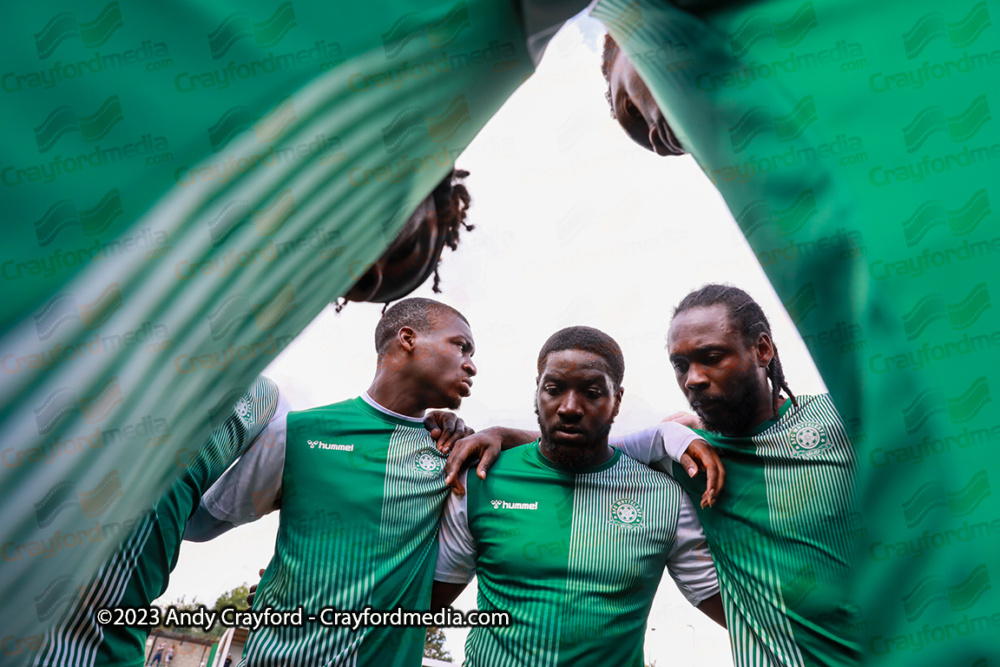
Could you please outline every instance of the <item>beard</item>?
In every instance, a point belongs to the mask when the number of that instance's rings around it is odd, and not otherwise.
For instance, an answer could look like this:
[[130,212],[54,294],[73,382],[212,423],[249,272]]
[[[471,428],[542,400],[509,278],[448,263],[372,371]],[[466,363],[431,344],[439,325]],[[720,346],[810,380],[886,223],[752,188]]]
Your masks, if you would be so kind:
[[540,440],[546,452],[546,456],[555,463],[569,467],[587,467],[593,464],[591,460],[601,449],[602,445],[606,444],[613,424],[613,419],[593,434],[592,438],[584,442],[565,442],[558,431],[549,428],[541,416],[536,403],[535,412],[541,436]]
[[[738,390],[726,395],[698,395],[690,401],[691,406],[701,419],[706,430],[726,435],[738,435],[748,431],[755,426],[755,418],[764,392],[758,382],[755,368],[749,370],[733,380]],[[720,414],[713,418],[707,415],[701,408],[704,403],[713,403],[721,406]]]

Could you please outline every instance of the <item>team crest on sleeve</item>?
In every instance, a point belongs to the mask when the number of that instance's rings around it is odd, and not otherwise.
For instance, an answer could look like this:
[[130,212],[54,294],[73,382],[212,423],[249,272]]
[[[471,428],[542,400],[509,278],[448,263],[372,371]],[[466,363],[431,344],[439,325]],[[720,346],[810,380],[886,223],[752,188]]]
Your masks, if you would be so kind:
[[440,473],[444,466],[444,459],[435,455],[427,450],[417,453],[414,463],[414,468],[419,472],[430,476],[434,476]]
[[245,397],[241,397],[236,404],[234,408],[235,412],[241,421],[248,426],[253,424],[254,420],[250,404]]
[[792,456],[801,457],[809,457],[830,447],[830,439],[826,426],[820,422],[814,421],[809,421],[798,424],[789,431],[789,439],[794,451]]
[[629,528],[637,528],[643,526],[643,514],[641,506],[635,501],[631,499],[619,499],[612,504],[610,518],[610,522]]

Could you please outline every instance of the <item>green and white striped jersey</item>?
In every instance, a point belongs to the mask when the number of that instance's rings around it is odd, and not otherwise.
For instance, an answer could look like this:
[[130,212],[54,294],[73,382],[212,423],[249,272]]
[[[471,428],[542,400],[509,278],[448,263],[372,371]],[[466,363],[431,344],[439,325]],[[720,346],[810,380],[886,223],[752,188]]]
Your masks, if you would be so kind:
[[[319,614],[322,608],[357,611],[369,606],[376,610],[427,610],[429,606],[439,519],[447,493],[443,472],[445,456],[439,453],[421,421],[386,411],[366,396],[327,406],[287,414],[287,436],[263,461],[245,457],[206,495],[205,504],[216,517],[241,522],[240,510],[256,516],[267,511],[270,496],[275,496],[281,509],[275,553],[261,581],[254,603],[254,609],[304,610],[304,616]],[[384,667],[420,665],[426,628],[363,627],[358,629],[323,627],[318,620],[300,626],[263,627],[251,633],[244,652],[246,665],[367,665]],[[263,470],[283,459],[280,488],[269,485]],[[261,486],[256,508],[246,506],[258,490],[245,484],[247,479]],[[245,464],[259,469],[245,474],[238,470]],[[235,504],[229,511],[223,507],[228,498]]]
[[[787,667],[856,665],[859,649],[849,637],[858,620],[859,609],[849,601],[846,591],[853,537],[859,521],[854,494],[854,452],[840,417],[829,395],[798,396],[798,408],[786,400],[776,420],[770,420],[740,438],[700,430],[696,432],[718,449],[726,470],[726,485],[713,508],[698,510],[718,572],[736,667],[782,666]],[[663,460],[656,450],[627,443],[627,452],[657,466],[673,466],[672,474],[693,498],[700,498],[706,484],[703,473],[692,479],[678,464]]]
[[45,639],[35,658],[35,667],[80,667],[98,665],[105,667],[141,667],[145,661],[145,643],[149,632],[146,627],[102,626],[96,620],[97,610],[107,607],[147,607],[166,590],[170,573],[176,563],[186,522],[197,507],[201,496],[223,473],[236,457],[243,453],[275,416],[279,400],[278,387],[269,379],[260,375],[235,404],[227,419],[214,429],[210,439],[188,463],[182,475],[148,513],[128,529],[120,547],[101,567],[58,623],[45,635]]
[[687,599],[696,605],[719,591],[715,571],[691,502],[674,480],[615,451],[611,459],[595,468],[569,469],[548,461],[537,442],[505,452],[484,480],[467,475],[467,496],[449,498],[442,523],[436,581],[466,584],[475,572],[479,582],[478,606],[481,610],[510,612],[510,627],[478,627],[471,629],[466,646],[467,666],[529,665],[538,666],[601,665],[642,666],[646,620],[665,566]]

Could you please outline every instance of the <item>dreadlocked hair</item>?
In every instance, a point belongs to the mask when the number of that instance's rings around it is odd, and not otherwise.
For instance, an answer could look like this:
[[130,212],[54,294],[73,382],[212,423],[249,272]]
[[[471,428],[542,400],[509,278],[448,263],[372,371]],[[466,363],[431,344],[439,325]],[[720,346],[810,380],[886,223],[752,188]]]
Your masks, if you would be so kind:
[[[466,222],[467,211],[471,203],[471,197],[463,181],[469,175],[469,171],[453,169],[438,185],[431,194],[437,211],[439,225],[445,237],[444,243],[453,251],[457,249],[461,230],[473,231],[474,226]],[[441,261],[439,257],[434,273],[434,281],[432,289],[434,293],[441,293],[440,284],[440,276],[438,270]]]
[[611,89],[611,72],[613,64],[620,51],[620,47],[608,32],[604,36],[601,70],[608,87],[605,93],[605,96],[610,108],[612,118],[616,118]]
[[772,409],[776,418],[780,405],[779,397],[782,390],[787,393],[794,406],[798,407],[797,401],[787,384],[769,323],[762,309],[749,294],[734,285],[708,284],[686,296],[674,310],[674,316],[691,308],[706,307],[721,304],[726,307],[732,320],[742,333],[746,345],[751,346],[756,343],[761,333],[765,333],[771,338],[774,354],[766,369],[767,375],[772,387]]
[[[444,244],[454,251],[458,247],[461,230],[473,231],[474,225],[466,223],[467,211],[471,203],[471,197],[463,181],[470,173],[464,170],[452,169],[448,175],[438,184],[429,196],[433,198],[441,232],[444,236]],[[441,260],[439,256],[434,272],[434,280],[432,288],[434,293],[441,293],[439,269]],[[339,314],[348,303],[346,298],[340,296],[334,304],[335,313]],[[383,316],[391,303],[386,302],[382,310]]]

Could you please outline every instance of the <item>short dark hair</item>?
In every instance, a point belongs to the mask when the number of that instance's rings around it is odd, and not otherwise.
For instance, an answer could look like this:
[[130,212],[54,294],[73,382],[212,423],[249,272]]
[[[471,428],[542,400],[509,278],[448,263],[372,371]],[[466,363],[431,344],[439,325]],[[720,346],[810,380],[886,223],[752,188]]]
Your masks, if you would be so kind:
[[786,381],[768,320],[759,304],[745,291],[732,285],[718,284],[708,284],[690,293],[683,299],[674,310],[673,317],[689,309],[719,305],[725,305],[731,319],[742,335],[745,345],[749,347],[755,345],[761,333],[766,333],[772,340],[774,354],[767,368],[767,376],[772,385],[772,404],[775,415],[780,407],[779,402],[779,395],[782,389],[787,392],[793,404],[797,406],[797,402]]
[[603,358],[607,364],[616,389],[620,388],[624,377],[625,365],[623,353],[617,342],[607,334],[595,328],[583,326],[575,326],[562,329],[550,336],[543,346],[539,354],[537,362],[537,371],[541,374],[550,353],[565,350],[579,350],[591,353]]
[[620,51],[620,47],[608,32],[604,36],[601,70],[608,87],[605,95],[611,111],[612,118],[616,118],[616,112],[614,108],[612,92],[611,91],[611,72],[613,64]]
[[447,316],[456,316],[468,324],[468,320],[456,309],[443,303],[425,298],[415,297],[399,301],[385,311],[376,327],[375,334],[375,346],[378,356],[382,357],[386,352],[391,341],[402,327],[407,326],[420,333],[429,332]]

